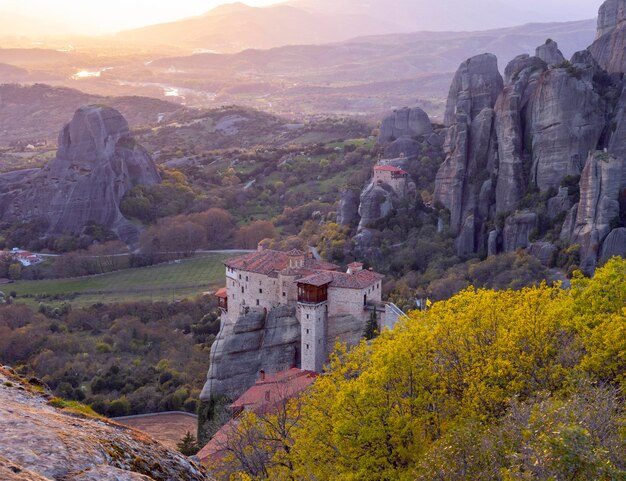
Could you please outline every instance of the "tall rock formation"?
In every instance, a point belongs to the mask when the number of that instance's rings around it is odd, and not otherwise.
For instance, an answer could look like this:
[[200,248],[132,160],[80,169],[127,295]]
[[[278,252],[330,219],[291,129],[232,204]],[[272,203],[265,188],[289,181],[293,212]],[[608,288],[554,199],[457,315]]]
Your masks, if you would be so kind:
[[606,70],[609,74],[626,72],[626,0],[607,0],[601,6],[598,13],[598,25],[596,39],[589,49],[601,67]]
[[620,215],[620,205],[619,201],[620,193],[626,190],[626,158],[617,158],[605,152],[597,152],[590,155],[582,175],[580,185],[581,197],[576,213],[576,219],[570,241],[581,246],[581,267],[588,272],[592,272],[601,250],[602,244],[612,230],[612,222]]
[[147,152],[135,142],[129,131],[128,123],[119,112],[111,108],[99,106],[87,106],[77,110],[72,120],[60,132],[56,158],[48,163],[44,168],[19,181],[0,181],[4,191],[0,196],[0,219],[7,221],[23,221],[38,218],[44,218],[48,224],[48,232],[52,234],[79,233],[90,220],[115,231],[122,240],[133,241],[137,236],[137,228],[123,217],[119,209],[120,202],[125,193],[137,185],[149,185],[161,182],[155,166]]
[[493,108],[496,100],[503,87],[503,80],[498,70],[496,56],[485,54],[470,59],[461,65],[454,78],[447,101],[445,121],[448,128],[444,149],[446,158],[437,174],[434,195],[435,203],[439,203],[450,211],[450,226],[453,233],[457,236],[457,250],[461,255],[476,251],[479,247],[479,237],[484,221],[488,215],[493,193],[493,182],[491,175],[497,165],[497,155],[494,125],[495,115]]

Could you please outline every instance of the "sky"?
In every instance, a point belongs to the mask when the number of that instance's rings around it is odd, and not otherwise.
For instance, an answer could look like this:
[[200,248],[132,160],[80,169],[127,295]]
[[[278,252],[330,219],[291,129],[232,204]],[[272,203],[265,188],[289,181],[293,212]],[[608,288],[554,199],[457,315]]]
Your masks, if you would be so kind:
[[[71,35],[77,33],[95,35],[105,34],[147,25],[166,22],[201,14],[221,4],[230,2],[222,0],[0,0],[0,29],[11,30],[11,25],[2,24],[2,18],[4,11],[12,15],[3,16],[10,18],[14,28],[31,29],[48,35],[62,31]],[[525,0],[522,4],[528,10],[540,11],[555,19],[567,20],[594,17],[602,0]],[[261,6],[277,3],[285,0],[244,0],[248,5]],[[511,4],[512,0],[499,0],[506,4]],[[513,3],[519,6],[519,2],[515,0]]]
[[[70,33],[93,34],[104,34],[153,24],[166,22],[202,14],[224,3],[231,3],[235,0],[227,2],[223,0],[0,0],[0,13],[7,12],[23,17],[46,19],[51,26],[63,25]],[[285,0],[244,0],[246,4],[254,6],[264,6]]]

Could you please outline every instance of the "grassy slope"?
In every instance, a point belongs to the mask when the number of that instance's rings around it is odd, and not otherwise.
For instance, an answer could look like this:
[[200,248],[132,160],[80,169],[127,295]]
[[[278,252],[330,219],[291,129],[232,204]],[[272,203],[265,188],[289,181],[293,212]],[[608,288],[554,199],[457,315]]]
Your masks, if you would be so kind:
[[[233,255],[213,254],[209,256],[144,268],[129,269],[112,273],[82,278],[18,282],[6,287],[6,291],[16,291],[19,301],[35,306],[39,301],[33,296],[42,295],[77,295],[71,302],[75,306],[84,306],[99,302],[105,303],[138,300],[174,300],[196,295],[212,287],[222,284],[224,275],[223,260]],[[48,304],[49,299],[42,300]]]

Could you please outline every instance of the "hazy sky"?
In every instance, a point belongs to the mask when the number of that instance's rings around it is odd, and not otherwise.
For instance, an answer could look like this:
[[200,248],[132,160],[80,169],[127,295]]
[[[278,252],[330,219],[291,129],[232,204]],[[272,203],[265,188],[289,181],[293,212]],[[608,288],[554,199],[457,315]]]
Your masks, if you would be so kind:
[[[22,17],[22,22],[14,21],[14,24],[24,23],[24,29],[30,27],[41,33],[59,33],[59,25],[64,25],[63,30],[68,33],[96,34],[109,33],[136,27],[169,21],[201,14],[221,4],[230,2],[222,0],[0,0],[0,17],[5,11]],[[553,20],[566,20],[594,17],[602,0],[526,0],[522,3],[510,0],[498,0],[505,4],[513,4],[531,11],[539,12]],[[248,5],[260,6],[278,3],[285,0],[244,0]]]
[[[9,12],[40,19],[47,19],[50,23],[64,25],[85,34],[93,34],[110,33],[131,28],[170,21],[191,16],[202,14],[223,3],[233,3],[233,1],[215,0],[0,0],[0,12]],[[279,2],[285,0],[244,0],[247,5],[261,6]]]

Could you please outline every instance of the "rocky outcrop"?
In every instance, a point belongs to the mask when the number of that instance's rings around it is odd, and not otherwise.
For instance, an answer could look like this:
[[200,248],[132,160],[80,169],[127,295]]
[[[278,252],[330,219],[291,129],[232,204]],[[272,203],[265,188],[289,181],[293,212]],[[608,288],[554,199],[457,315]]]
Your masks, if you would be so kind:
[[530,182],[542,191],[559,188],[560,182],[566,177],[579,175],[590,152],[596,149],[605,124],[605,102],[595,90],[592,83],[578,78],[575,71],[565,68],[555,68],[547,71],[539,79],[535,94],[532,99],[531,121],[529,134],[532,139],[532,151],[533,161]]
[[360,194],[357,190],[349,189],[342,192],[340,198],[337,214],[337,223],[340,225],[351,225],[359,218],[358,213],[360,201]]
[[555,256],[559,249],[554,244],[547,242],[534,242],[528,247],[527,251],[529,255],[533,256],[539,260],[543,265],[547,267],[551,267],[554,261]]
[[547,39],[545,44],[540,46],[536,48],[535,56],[543,61],[549,66],[555,66],[561,64],[565,59],[562,53],[559,49],[557,43],[551,39]]
[[620,210],[619,199],[620,195],[626,188],[626,158],[617,158],[605,152],[597,152],[590,155],[582,175],[580,183],[580,202],[578,206],[575,223],[571,237],[569,242],[581,245],[581,267],[588,272],[593,272],[603,242],[611,231],[611,224],[619,216]]
[[210,364],[206,382],[200,398],[207,401],[221,395],[234,399],[254,383],[261,369],[269,373],[276,373],[298,365],[300,342],[300,324],[296,317],[295,306],[280,306],[267,313],[258,309],[250,309],[248,313],[241,315],[234,323],[227,321],[223,322],[218,335],[211,348]]
[[361,195],[359,208],[358,212],[360,217],[359,230],[360,231],[368,227],[373,223],[389,214],[393,208],[393,199],[395,196],[393,189],[387,185],[370,183],[364,190]]
[[485,108],[492,108],[503,87],[503,81],[497,67],[497,58],[491,54],[483,54],[471,58],[461,64],[454,77],[449,93],[447,101],[444,121],[446,126],[451,126],[457,122],[457,114],[462,113],[470,119],[474,118]]
[[497,96],[502,87],[503,81],[497,67],[497,59],[492,55],[480,55],[469,60],[461,65],[451,88],[446,109],[446,123],[449,127],[444,145],[445,159],[436,176],[434,200],[450,211],[450,229],[457,236],[457,251],[462,255],[476,251],[478,247],[478,238],[487,215],[493,192],[493,183],[490,177],[496,166],[496,145],[494,125],[495,115],[493,108]]
[[595,41],[589,48],[589,50],[602,68],[609,73],[622,73],[626,72],[626,0],[606,0],[599,9],[597,35]]
[[420,108],[404,108],[396,111],[382,121],[380,129],[379,142],[383,144],[405,137],[410,138],[429,135],[433,133],[433,129],[428,115]]
[[422,144],[414,139],[404,137],[394,141],[386,147],[384,153],[386,159],[395,159],[399,158],[416,159],[419,155]]
[[40,385],[35,387],[6,368],[0,368],[0,431],[2,435],[0,446],[0,479],[9,481],[14,480],[50,481],[58,480],[75,481],[115,480],[120,481],[169,481],[173,480],[206,481],[210,479],[201,469],[187,458],[149,438],[144,434],[108,421],[103,418],[92,418],[79,413],[54,407],[49,394],[40,392]]
[[557,195],[549,199],[547,203],[547,214],[550,219],[554,219],[561,215],[562,213],[567,212],[572,208],[572,199],[569,193],[569,189],[566,187],[561,187],[558,192]]
[[504,71],[509,82],[496,103],[496,131],[498,142],[498,154],[499,166],[496,190],[496,209],[498,213],[509,212],[515,209],[527,188],[532,155],[529,148],[531,144],[527,127],[531,124],[532,101],[540,78],[547,68],[546,63],[536,57],[518,56],[510,63]]
[[519,249],[526,249],[530,244],[530,238],[531,234],[537,227],[538,217],[536,213],[529,212],[512,215],[506,219],[503,234],[503,247],[505,252],[513,252]]
[[603,242],[600,258],[601,262],[605,262],[615,256],[626,257],[626,228],[613,229]]
[[125,193],[137,185],[149,185],[161,182],[155,166],[147,152],[135,142],[129,131],[128,123],[117,110],[100,106],[88,106],[78,110],[71,121],[61,130],[56,158],[48,163],[44,168],[17,182],[4,181],[0,202],[0,218],[5,221],[24,221],[36,218],[44,218],[48,224],[48,232],[52,234],[79,233],[90,220],[114,231],[125,241],[134,241],[137,236],[137,228],[123,217],[119,209],[120,202]]

